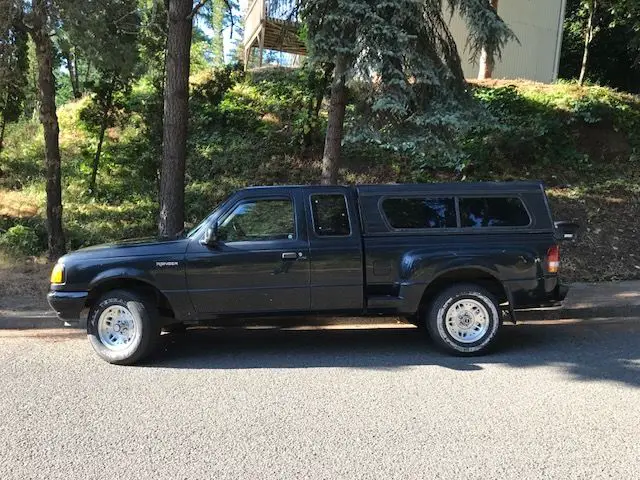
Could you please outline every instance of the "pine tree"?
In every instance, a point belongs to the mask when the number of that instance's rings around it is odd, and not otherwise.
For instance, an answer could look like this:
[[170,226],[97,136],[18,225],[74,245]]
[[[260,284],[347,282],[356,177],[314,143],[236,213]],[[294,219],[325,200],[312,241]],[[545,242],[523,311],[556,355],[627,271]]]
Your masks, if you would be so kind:
[[483,49],[493,55],[499,55],[506,42],[515,38],[487,0],[400,0],[396,1],[358,0],[300,0],[296,7],[307,25],[312,62],[333,64],[333,78],[329,103],[329,114],[323,161],[322,183],[337,182],[348,92],[347,87],[349,80],[355,78],[368,85],[371,101],[370,119],[356,131],[359,139],[379,143],[391,142],[400,127],[411,148],[420,150],[419,137],[423,143],[437,140],[441,133],[458,127],[469,100],[465,86],[460,60],[455,43],[444,18],[456,12],[466,21],[469,33],[466,49],[475,60]]
[[221,66],[225,64],[224,53],[224,42],[223,38],[224,20],[226,8],[225,4],[223,0],[211,0],[210,13],[212,33],[211,45],[212,59],[214,66]]
[[[191,0],[167,0],[167,42],[164,92],[163,137],[162,145],[163,151],[160,185],[160,212],[158,226],[159,236],[173,237],[184,229],[184,213],[185,169],[187,148],[189,83],[190,61],[190,49],[192,38],[193,17],[207,4],[209,0],[199,0],[196,4]],[[230,14],[233,4],[230,0],[222,0]]]
[[48,256],[50,260],[55,260],[66,252],[66,244],[62,224],[61,160],[59,142],[59,125],[56,110],[56,103],[55,99],[56,87],[53,71],[54,54],[51,33],[54,23],[53,5],[50,0],[32,0],[24,20],[25,25],[34,43],[38,70],[38,86],[40,106],[40,121],[43,125],[45,145],[46,177],[46,222],[48,237]]
[[159,236],[172,237],[184,229],[184,194],[185,168],[187,147],[188,107],[189,87],[188,83],[190,67],[190,51],[192,32],[193,4],[192,0],[168,0],[168,7],[166,67],[164,98],[163,133],[163,155],[161,172],[160,199]]
[[[478,79],[488,79],[493,76],[493,72],[495,65],[495,54],[487,49],[483,47],[481,54],[479,64],[479,68]],[[498,9],[499,0],[489,0],[491,7],[497,11]]]

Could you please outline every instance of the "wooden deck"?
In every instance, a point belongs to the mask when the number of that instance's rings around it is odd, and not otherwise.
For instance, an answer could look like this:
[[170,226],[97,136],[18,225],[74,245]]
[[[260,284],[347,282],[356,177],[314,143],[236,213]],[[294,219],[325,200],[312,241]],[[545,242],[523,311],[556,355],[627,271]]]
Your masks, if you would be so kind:
[[[268,0],[254,0],[248,8],[245,19],[244,54],[244,61],[245,69],[247,68],[254,50],[258,48],[258,65],[262,66],[263,50],[268,49],[303,56],[307,54],[306,45],[300,38],[298,34],[300,26],[298,22],[283,18],[278,18],[270,13]],[[281,17],[283,12],[278,12]]]

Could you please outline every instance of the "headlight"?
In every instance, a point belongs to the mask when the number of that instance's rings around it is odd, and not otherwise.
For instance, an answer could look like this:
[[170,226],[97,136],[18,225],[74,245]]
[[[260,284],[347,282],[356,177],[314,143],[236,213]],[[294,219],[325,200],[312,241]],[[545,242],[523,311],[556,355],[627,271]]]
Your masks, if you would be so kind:
[[64,265],[59,263],[54,266],[54,267],[51,273],[51,275],[50,280],[51,284],[63,284],[65,281],[64,269]]

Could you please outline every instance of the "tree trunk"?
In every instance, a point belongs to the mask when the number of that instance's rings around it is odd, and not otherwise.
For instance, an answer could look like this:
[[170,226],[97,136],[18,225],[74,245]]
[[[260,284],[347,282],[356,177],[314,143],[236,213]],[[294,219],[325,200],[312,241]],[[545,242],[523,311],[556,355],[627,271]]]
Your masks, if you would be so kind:
[[581,68],[578,82],[580,86],[583,86],[585,81],[588,63],[590,45],[593,39],[594,33],[594,17],[597,4],[596,0],[588,1],[588,14],[587,25],[585,35],[585,40]]
[[0,126],[0,151],[1,153],[3,149],[4,133],[5,135],[6,120],[4,116],[3,114]]
[[[481,54],[479,62],[479,68],[478,79],[482,80],[492,78],[495,65],[495,59],[493,53],[494,52],[490,53],[483,47]],[[497,13],[499,0],[489,0],[490,5]]]
[[84,80],[83,84],[87,84],[89,80],[91,65],[90,61],[87,61],[86,69],[85,71]]
[[77,83],[77,78],[74,59],[70,50],[64,53],[64,55],[67,66],[68,71],[73,94],[74,98],[80,98],[80,94]]
[[75,79],[74,79],[77,91],[78,91],[79,96],[75,98],[80,98],[82,95],[82,89],[80,85],[79,79],[79,75],[77,57],[76,53],[74,48],[73,62],[74,68],[74,73]]
[[192,19],[190,15],[193,4],[192,0],[169,0],[165,90],[164,100],[163,149],[160,189],[160,211],[158,228],[160,236],[173,237],[184,229],[184,192],[186,148],[188,125],[188,110],[190,54],[190,48],[192,32]]
[[99,137],[99,141],[92,165],[92,172],[88,190],[93,197],[95,195],[96,187],[96,180],[99,164],[102,149],[106,130],[108,125],[109,112],[111,111],[114,86],[115,79],[112,79],[107,95],[104,108],[102,114]]
[[65,240],[62,225],[61,170],[61,160],[59,146],[59,126],[56,112],[55,95],[55,83],[52,64],[53,60],[53,52],[49,26],[48,0],[33,0],[33,26],[31,33],[35,46],[38,69],[38,86],[40,101],[40,118],[44,131],[46,165],[47,169],[46,186],[46,224],[48,236],[48,256],[51,261],[55,260],[65,253]]
[[345,77],[347,64],[345,56],[339,55],[336,61],[331,89],[327,128],[325,139],[324,152],[322,162],[322,172],[321,183],[324,185],[333,185],[337,183],[341,151],[346,103],[346,93]]

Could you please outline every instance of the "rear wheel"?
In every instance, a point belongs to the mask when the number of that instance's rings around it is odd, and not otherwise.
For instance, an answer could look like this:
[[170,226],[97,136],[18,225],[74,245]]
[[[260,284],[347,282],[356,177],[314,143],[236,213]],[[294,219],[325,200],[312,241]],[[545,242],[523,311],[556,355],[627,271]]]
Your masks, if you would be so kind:
[[500,306],[493,295],[485,289],[475,284],[460,284],[447,288],[434,299],[428,311],[425,323],[430,335],[437,345],[447,351],[459,355],[477,355],[485,353],[493,344],[502,323]]
[[156,345],[160,335],[160,329],[157,308],[155,303],[135,292],[120,290],[114,290],[103,295],[90,311],[87,326],[88,339],[98,355],[109,363],[121,365],[132,365],[151,353]]

